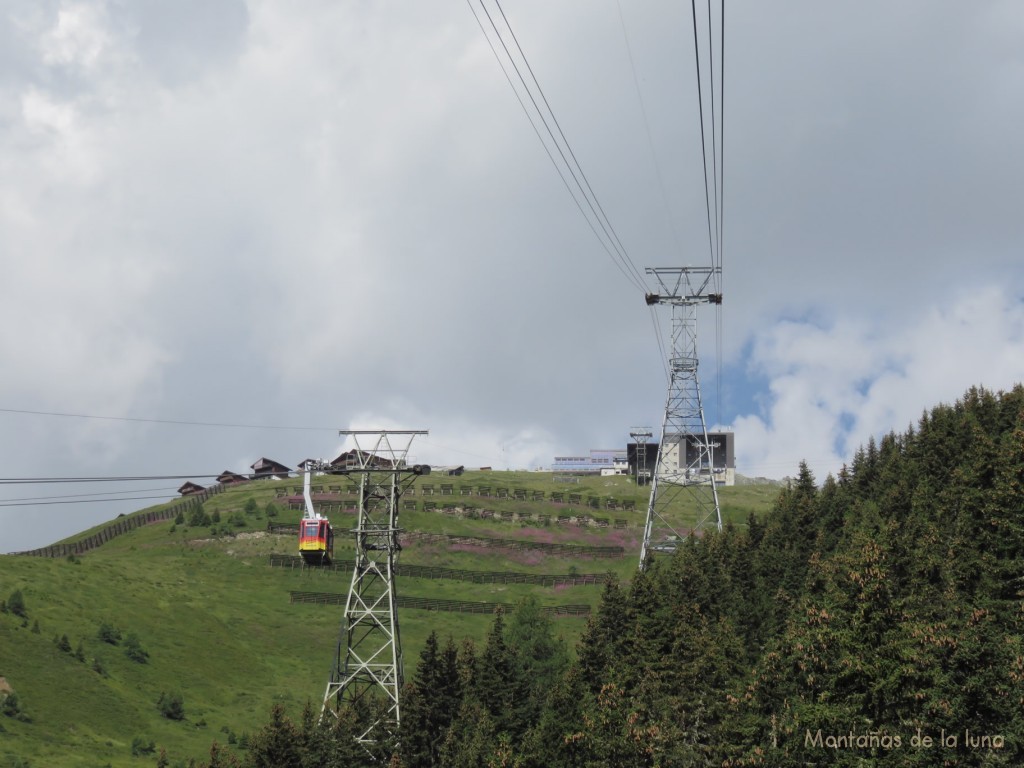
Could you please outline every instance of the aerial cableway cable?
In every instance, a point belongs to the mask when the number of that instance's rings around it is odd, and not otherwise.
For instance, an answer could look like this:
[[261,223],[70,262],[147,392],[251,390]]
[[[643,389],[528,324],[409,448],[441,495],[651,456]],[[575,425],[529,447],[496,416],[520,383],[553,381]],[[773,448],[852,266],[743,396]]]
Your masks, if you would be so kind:
[[711,205],[711,196],[709,186],[705,131],[704,102],[702,87],[702,79],[700,61],[700,47],[698,35],[696,0],[691,0],[693,27],[694,46],[696,66],[699,115],[701,132],[701,146],[702,152],[706,208],[709,244],[712,265],[717,267],[717,258],[712,228]]
[[208,474],[204,473],[194,474],[158,475],[141,476],[71,477],[22,477],[0,478],[0,485],[49,484],[76,483],[136,482],[141,481],[172,480],[203,478],[217,478],[221,473]]
[[42,501],[28,502],[11,502],[4,500],[0,500],[0,507],[48,506],[53,505],[73,504],[96,503],[107,503],[124,501],[143,500],[162,500],[166,501],[177,497],[173,495],[165,494],[156,496],[138,496],[82,499]]
[[87,497],[96,497],[101,496],[110,498],[103,499],[108,501],[115,500],[114,496],[129,493],[153,493],[165,491],[177,493],[177,488],[141,488],[124,491],[110,491],[95,493],[66,494],[50,496],[40,496],[0,499],[0,502],[13,502],[54,500],[63,499],[83,499]]
[[[704,77],[701,62],[701,50],[696,0],[691,0],[699,118],[701,130],[701,142],[710,262],[714,269],[713,278],[716,293],[721,296],[723,292],[722,284],[724,236],[724,81],[725,15],[725,1],[719,0],[719,45],[716,58],[714,39],[714,18],[711,0],[707,0],[707,45],[709,86],[706,99],[703,84]],[[722,342],[723,328],[721,302],[715,307],[716,339],[716,388],[719,413],[721,410],[721,389],[723,346]],[[707,152],[708,132],[712,146],[711,173],[709,178]],[[705,119],[705,99],[709,102],[710,126]],[[716,95],[715,64],[718,59],[718,91]]]
[[573,162],[585,184],[590,196],[600,213],[601,220],[605,222],[618,247],[619,251],[624,257],[632,274],[638,279],[642,286],[644,282],[640,272],[630,258],[617,233],[612,226],[605,212],[591,186],[568,141],[554,112],[551,108],[545,95],[522,48],[514,31],[508,21],[502,6],[499,0],[494,0],[497,6],[527,69],[548,112]]
[[[619,270],[631,283],[634,279],[605,239],[598,230],[591,216],[588,215],[563,170],[554,156],[547,142],[545,142],[541,132],[522,97],[516,88],[504,64],[489,38],[487,38],[508,82],[528,119],[551,162],[584,219],[607,254]],[[482,24],[480,30],[484,30]]]
[[[78,419],[84,419],[177,426],[228,429],[295,431],[327,431],[336,434],[339,427],[325,427],[247,424],[243,423],[209,422],[193,420],[169,419],[104,415],[8,408],[0,408],[0,413]],[[496,457],[464,450],[460,448],[427,441],[422,442],[444,450],[487,459],[490,463],[494,463]],[[138,479],[175,479],[205,477],[216,477],[219,475],[189,475],[184,476],[145,478]],[[59,482],[93,482],[98,480],[88,479],[80,480],[68,479]],[[39,482],[58,482],[57,480],[42,480]],[[0,477],[0,485],[5,481]]]
[[[66,494],[46,496],[0,498],[0,508],[99,503],[112,503],[128,501],[147,500],[169,501],[177,497],[177,490],[170,488],[135,487],[122,491],[108,491],[95,493]],[[88,483],[136,483],[144,481],[177,480],[196,478],[216,478],[218,474],[203,474],[132,476],[23,477],[12,477],[0,478],[0,486],[47,485],[74,485]],[[162,491],[168,491],[159,495],[151,495]]]
[[336,431],[335,427],[286,426],[194,421],[120,416],[80,414],[76,413],[5,408],[0,408],[0,413],[6,413],[71,418],[172,425],[240,429],[277,430],[298,431]]
[[[719,240],[718,238],[719,293],[723,293],[724,253],[724,126],[724,72],[725,28],[725,0],[720,0],[720,36],[719,55],[720,59],[719,76],[719,107],[718,124],[719,134],[718,151],[720,155],[720,176],[718,190],[719,197],[718,216]],[[723,335],[722,308],[720,303],[716,308],[717,365],[717,388],[718,410],[721,414],[721,392],[723,345],[722,339]]]
[[718,150],[720,159],[719,168],[719,185],[718,192],[719,196],[718,219],[719,231],[718,264],[719,268],[724,271],[724,169],[724,76],[725,24],[725,0],[721,0],[720,5],[719,88],[719,117],[718,121],[719,135]]
[[[468,5],[526,114],[563,182],[605,250],[625,277],[641,292],[647,292],[644,279],[630,257],[598,199],[559,123],[498,0],[493,0],[518,53],[518,57],[507,44],[495,18],[483,0],[477,1],[505,55],[500,54],[471,0],[467,0]],[[529,109],[506,66],[506,62],[512,67],[536,115]],[[561,160],[561,166],[544,138],[545,132]],[[529,74],[529,79],[524,75],[517,58]],[[544,132],[538,127],[536,119],[540,120]],[[572,178],[571,185],[565,171]]]

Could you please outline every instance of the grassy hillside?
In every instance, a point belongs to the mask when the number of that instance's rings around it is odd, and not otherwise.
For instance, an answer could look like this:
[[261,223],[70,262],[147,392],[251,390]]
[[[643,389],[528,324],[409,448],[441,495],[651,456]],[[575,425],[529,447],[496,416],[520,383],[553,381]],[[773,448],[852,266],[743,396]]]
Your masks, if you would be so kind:
[[[0,717],[0,765],[123,766],[153,764],[153,755],[132,757],[132,743],[166,748],[171,764],[206,755],[214,738],[223,744],[263,725],[272,704],[280,701],[295,715],[309,699],[318,705],[333,661],[341,612],[339,607],[289,604],[288,591],[346,592],[349,574],[270,568],[270,553],[294,554],[294,539],[266,533],[268,503],[280,509],[274,522],[296,522],[301,515],[276,498],[280,483],[264,482],[235,487],[207,501],[205,512],[220,515],[220,533],[167,521],[134,530],[79,558],[58,560],[13,556],[0,558],[0,601],[20,590],[27,617],[0,612],[0,673],[16,694],[22,717]],[[502,550],[410,540],[399,562],[480,571],[515,571],[549,574],[613,572],[626,581],[635,570],[647,489],[636,489],[627,478],[586,478],[578,484],[556,483],[550,475],[537,473],[471,473],[451,480],[455,488],[485,485],[510,489],[509,498],[439,497],[435,500],[494,509],[494,519],[471,519],[424,509],[425,495],[410,495],[418,508],[401,512],[402,527],[411,531],[624,547],[625,555],[615,559],[555,558],[534,550]],[[546,586],[402,578],[397,588],[401,595],[460,600],[514,603],[529,593],[545,605],[598,602],[601,586]],[[400,621],[408,676],[430,631],[483,640],[491,619],[484,615],[405,610]],[[514,488],[545,492],[580,493],[585,507],[588,498],[616,499],[617,510],[585,508],[591,515],[627,521],[622,528],[502,521],[499,513],[566,515],[569,505],[511,499]],[[745,486],[722,491],[723,513],[738,521],[771,505],[778,491],[764,486]],[[186,717],[178,722],[162,716],[156,704],[162,693],[182,695]],[[586,625],[584,618],[559,618],[556,627],[572,643]],[[123,637],[134,635],[149,658],[142,664],[127,657]],[[353,512],[331,513],[338,530],[345,531],[355,522]],[[99,639],[102,625],[118,629],[123,639],[115,645]],[[338,557],[349,557],[350,543],[342,533],[338,542]],[[249,499],[256,501],[257,514],[243,512]],[[57,647],[65,635],[71,651]],[[435,489],[450,479],[434,477]],[[634,510],[620,508],[632,499]]]

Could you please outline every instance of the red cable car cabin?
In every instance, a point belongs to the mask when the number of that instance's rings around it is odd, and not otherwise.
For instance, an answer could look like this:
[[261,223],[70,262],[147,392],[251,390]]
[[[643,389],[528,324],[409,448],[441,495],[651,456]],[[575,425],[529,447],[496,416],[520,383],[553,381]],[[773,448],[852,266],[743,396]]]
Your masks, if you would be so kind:
[[333,530],[327,518],[319,517],[311,519],[307,518],[300,521],[299,542],[299,553],[308,564],[319,565],[327,565],[332,562],[333,552]]

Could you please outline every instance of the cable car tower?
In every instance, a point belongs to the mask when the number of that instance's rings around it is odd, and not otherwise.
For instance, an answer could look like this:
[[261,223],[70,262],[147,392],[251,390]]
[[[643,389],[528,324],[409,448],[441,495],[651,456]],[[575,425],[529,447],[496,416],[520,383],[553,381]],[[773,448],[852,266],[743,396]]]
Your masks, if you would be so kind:
[[406,461],[413,438],[429,432],[387,430],[365,431],[344,430],[338,434],[353,437],[355,444],[347,465],[339,468],[341,472],[360,475],[358,520],[354,530],[356,557],[351,583],[340,628],[335,661],[324,695],[321,720],[329,714],[336,719],[343,704],[370,715],[370,725],[356,738],[372,755],[374,746],[397,735],[400,722],[399,696],[403,683],[403,667],[395,586],[395,568],[400,549],[398,519],[400,497],[419,475],[429,474],[429,465],[409,467]]
[[657,553],[673,553],[683,540],[680,523],[670,524],[665,515],[676,500],[688,497],[696,504],[696,518],[692,531],[713,525],[720,531],[722,526],[719,499],[714,477],[713,458],[704,417],[698,375],[696,307],[702,304],[722,304],[722,294],[709,292],[709,286],[717,284],[721,267],[703,267],[647,268],[645,273],[655,276],[660,292],[646,294],[647,305],[668,304],[671,308],[671,347],[669,361],[669,385],[656,467],[652,483],[640,557],[640,570],[645,568],[649,557]]

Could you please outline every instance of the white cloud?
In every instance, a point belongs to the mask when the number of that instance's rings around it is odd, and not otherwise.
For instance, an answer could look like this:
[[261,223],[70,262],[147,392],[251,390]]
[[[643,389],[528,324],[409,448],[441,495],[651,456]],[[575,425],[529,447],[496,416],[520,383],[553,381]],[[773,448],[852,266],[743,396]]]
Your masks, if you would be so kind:
[[110,44],[110,35],[107,29],[106,7],[104,3],[70,2],[63,4],[58,12],[55,25],[41,37],[41,45],[44,63],[51,65],[76,66],[86,70],[94,68]]
[[769,476],[794,475],[799,461],[805,459],[820,481],[828,473],[836,473],[871,436],[878,438],[890,431],[902,432],[917,422],[922,412],[936,404],[953,402],[974,384],[994,390],[1008,389],[1024,379],[1024,303],[1002,286],[991,286],[962,295],[945,307],[928,308],[902,325],[892,324],[889,318],[840,319],[826,327],[808,321],[779,323],[756,334],[750,364],[753,373],[769,378],[771,395],[761,414],[743,414],[732,423],[737,435],[737,463],[740,473]]

